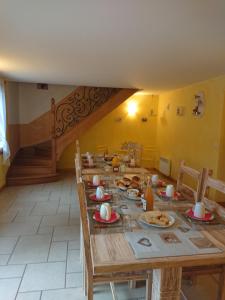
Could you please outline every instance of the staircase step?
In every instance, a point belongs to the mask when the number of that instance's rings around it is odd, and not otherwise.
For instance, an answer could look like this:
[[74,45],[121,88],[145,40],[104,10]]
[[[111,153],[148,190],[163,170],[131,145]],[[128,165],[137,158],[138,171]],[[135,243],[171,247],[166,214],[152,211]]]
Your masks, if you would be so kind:
[[59,180],[60,176],[60,174],[56,173],[50,173],[50,174],[26,176],[18,176],[20,177],[15,176],[11,176],[7,178],[7,184],[8,186],[23,185],[27,185],[44,183],[53,182]]
[[29,157],[31,158],[23,157],[25,158],[18,157],[20,158],[16,158],[13,163],[14,165],[25,166],[51,166],[52,162],[50,159],[46,158],[39,158]]
[[34,166],[26,165],[14,165],[10,168],[9,175],[10,176],[29,175],[33,176],[31,175],[43,174],[47,174],[51,173],[52,169],[50,166],[40,166],[32,165]]

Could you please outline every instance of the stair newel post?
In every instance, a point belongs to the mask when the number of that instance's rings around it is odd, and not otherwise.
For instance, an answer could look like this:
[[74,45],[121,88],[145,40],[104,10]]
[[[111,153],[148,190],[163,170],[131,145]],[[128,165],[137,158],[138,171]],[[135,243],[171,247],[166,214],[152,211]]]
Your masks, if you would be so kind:
[[51,100],[51,134],[52,152],[52,169],[53,173],[56,173],[56,137],[55,130],[56,126],[55,122],[56,118],[56,109],[55,100],[53,97]]

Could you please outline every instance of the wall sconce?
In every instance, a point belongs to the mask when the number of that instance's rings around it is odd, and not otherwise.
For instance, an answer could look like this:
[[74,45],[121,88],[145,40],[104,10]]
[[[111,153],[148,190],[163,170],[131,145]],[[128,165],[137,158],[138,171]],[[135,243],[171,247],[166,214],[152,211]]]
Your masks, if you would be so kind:
[[127,111],[129,116],[132,117],[134,117],[136,115],[137,111],[137,106],[136,102],[132,101],[128,103]]

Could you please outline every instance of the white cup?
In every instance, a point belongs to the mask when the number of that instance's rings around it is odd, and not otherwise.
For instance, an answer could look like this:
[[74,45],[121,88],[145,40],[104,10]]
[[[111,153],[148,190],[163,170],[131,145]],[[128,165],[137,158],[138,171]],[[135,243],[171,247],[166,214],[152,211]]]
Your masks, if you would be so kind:
[[154,176],[153,174],[151,179],[153,186],[156,186],[158,183],[159,178],[158,174],[154,174]]
[[194,216],[198,218],[204,218],[205,216],[205,207],[204,203],[200,202],[196,202],[195,206],[194,207]]
[[104,198],[104,187],[102,186],[98,186],[96,190],[96,198],[100,200]]
[[98,186],[100,183],[100,176],[98,175],[94,175],[93,178],[93,184],[94,186]]
[[166,186],[166,196],[171,198],[172,197],[174,196],[174,186],[171,184],[170,184]]
[[121,164],[120,168],[120,172],[124,173],[125,171],[126,173],[126,166],[123,164]]
[[101,218],[108,221],[109,219],[110,221],[112,211],[111,207],[109,203],[103,203],[100,208],[100,214]]
[[124,163],[125,162],[129,162],[129,155],[124,155],[123,158]]
[[130,161],[130,166],[135,167],[135,159],[133,157]]
[[93,160],[90,156],[88,159],[88,164],[89,166],[93,166],[94,164]]

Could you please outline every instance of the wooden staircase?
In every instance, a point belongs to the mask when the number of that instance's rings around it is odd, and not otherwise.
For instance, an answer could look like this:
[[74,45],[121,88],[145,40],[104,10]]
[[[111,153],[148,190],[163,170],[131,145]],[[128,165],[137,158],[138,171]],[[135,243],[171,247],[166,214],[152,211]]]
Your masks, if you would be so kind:
[[29,124],[25,124],[20,130],[20,149],[13,160],[7,174],[7,185],[16,185],[42,183],[56,181],[59,177],[56,170],[56,162],[60,157],[66,147],[73,142],[98,121],[114,109],[137,91],[136,89],[101,88],[93,87],[78,87],[70,94],[56,104],[54,99],[51,100],[51,109],[33,121]]
[[55,181],[59,179],[59,174],[56,173],[52,166],[53,166],[51,151],[51,143],[47,142],[42,144],[21,148],[16,155],[12,163],[7,175],[7,185],[20,185],[42,183]]

